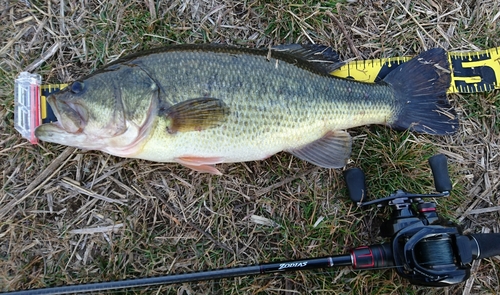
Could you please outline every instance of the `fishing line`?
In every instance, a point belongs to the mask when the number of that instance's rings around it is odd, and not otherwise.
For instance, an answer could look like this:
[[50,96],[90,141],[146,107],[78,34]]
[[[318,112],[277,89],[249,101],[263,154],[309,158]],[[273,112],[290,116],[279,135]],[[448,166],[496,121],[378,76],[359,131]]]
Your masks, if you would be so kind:
[[421,240],[420,242],[416,244],[415,251],[418,263],[427,268],[434,267],[438,267],[442,265],[448,265],[456,263],[453,254],[453,250],[451,240],[448,238],[439,237],[441,238],[430,238]]

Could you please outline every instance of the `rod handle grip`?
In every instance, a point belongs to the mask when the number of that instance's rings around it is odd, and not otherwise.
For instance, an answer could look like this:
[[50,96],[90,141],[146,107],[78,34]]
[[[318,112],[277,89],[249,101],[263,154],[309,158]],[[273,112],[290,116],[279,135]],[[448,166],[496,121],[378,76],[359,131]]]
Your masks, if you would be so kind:
[[438,154],[431,157],[428,161],[432,171],[435,185],[437,192],[450,192],[452,189],[452,184],[448,173],[447,160],[446,156],[442,154]]
[[354,167],[344,171],[343,173],[350,198],[353,202],[358,203],[362,201],[367,201],[366,194],[365,173],[359,168]]
[[478,249],[479,247],[478,256],[476,259],[481,259],[495,256],[500,255],[500,233],[482,233],[478,234],[473,234],[471,235],[477,243]]

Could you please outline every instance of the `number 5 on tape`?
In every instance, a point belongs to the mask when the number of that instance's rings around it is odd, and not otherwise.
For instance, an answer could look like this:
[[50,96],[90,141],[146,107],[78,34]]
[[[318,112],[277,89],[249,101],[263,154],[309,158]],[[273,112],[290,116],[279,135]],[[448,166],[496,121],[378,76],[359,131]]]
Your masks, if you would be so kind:
[[449,58],[452,69],[452,79],[451,92],[468,93],[491,91],[500,87],[500,48],[495,48],[489,50],[470,53],[450,53]]
[[[500,89],[500,47],[487,50],[474,52],[449,52],[448,57],[452,73],[452,78],[450,87],[447,93],[473,93],[489,91],[496,89]],[[408,61],[412,57],[397,57],[391,58],[355,61],[348,63],[330,74],[343,78],[350,78],[358,81],[369,82],[376,82],[384,78],[388,73],[396,68],[404,62]]]

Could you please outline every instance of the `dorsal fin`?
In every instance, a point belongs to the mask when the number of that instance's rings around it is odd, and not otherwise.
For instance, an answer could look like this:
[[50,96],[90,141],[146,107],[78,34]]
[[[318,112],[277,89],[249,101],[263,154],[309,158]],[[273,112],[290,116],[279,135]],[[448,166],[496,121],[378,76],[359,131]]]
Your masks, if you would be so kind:
[[322,45],[316,44],[290,44],[288,45],[281,45],[273,47],[272,46],[272,50],[278,52],[284,52],[290,54],[296,58],[309,63],[317,69],[323,73],[328,74],[342,66],[344,63],[340,59],[337,53],[330,47]]

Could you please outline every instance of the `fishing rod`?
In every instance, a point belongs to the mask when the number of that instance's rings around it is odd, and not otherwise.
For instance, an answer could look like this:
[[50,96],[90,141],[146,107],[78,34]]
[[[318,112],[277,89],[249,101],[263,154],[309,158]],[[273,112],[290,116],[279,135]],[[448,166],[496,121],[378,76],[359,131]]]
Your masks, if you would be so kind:
[[435,202],[424,201],[424,198],[437,198],[450,196],[452,185],[448,173],[446,156],[439,154],[430,158],[429,162],[433,175],[437,194],[416,194],[398,190],[384,198],[368,201],[366,199],[365,174],[358,168],[352,168],[344,172],[350,199],[361,207],[373,205],[380,207],[388,206],[392,208],[392,216],[381,224],[380,233],[381,237],[390,238],[389,242],[374,245],[357,247],[346,254],[315,258],[274,262],[261,264],[152,277],[73,285],[9,292],[4,294],[17,295],[68,294],[150,286],[218,279],[262,274],[348,266],[358,270],[366,270],[384,268],[394,268],[399,275],[416,285],[435,287],[449,286],[463,282],[470,276],[471,261],[500,255],[500,233],[463,235],[458,227],[450,224],[444,225],[437,213]]

